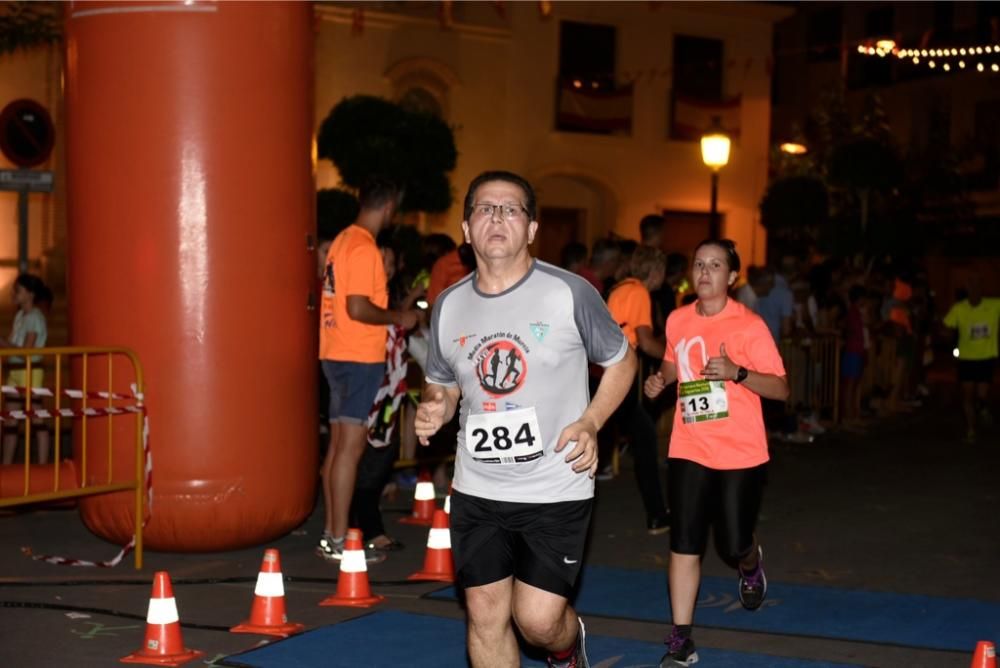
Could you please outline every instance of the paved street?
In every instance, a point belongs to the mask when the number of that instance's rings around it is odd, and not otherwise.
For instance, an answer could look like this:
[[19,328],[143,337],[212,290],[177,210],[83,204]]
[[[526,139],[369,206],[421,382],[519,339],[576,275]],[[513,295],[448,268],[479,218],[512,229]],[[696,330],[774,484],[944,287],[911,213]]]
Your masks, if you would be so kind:
[[[958,406],[950,385],[940,385],[931,404],[911,414],[882,421],[865,435],[831,433],[808,445],[775,444],[759,531],[766,552],[769,581],[850,590],[977,599],[1000,604],[1000,514],[996,513],[1000,441],[995,430],[973,446],[962,442]],[[164,568],[173,577],[186,646],[205,651],[205,663],[253,647],[263,637],[225,633],[224,629],[246,619],[263,548],[211,554],[147,554],[143,573],[136,573],[128,561],[111,570],[68,568],[34,562],[21,554],[21,548],[89,559],[110,558],[116,548],[89,535],[74,510],[43,510],[0,515],[0,629],[0,665],[23,668],[61,666],[110,666],[142,644],[151,573]],[[966,652],[931,651],[874,642],[851,642],[782,634],[782,629],[754,632],[695,627],[698,646],[874,666],[968,666],[973,647]],[[589,564],[654,571],[666,568],[669,536],[647,537],[639,499],[626,455],[621,476],[599,484],[597,509],[589,553]],[[315,512],[302,527],[272,544],[281,551],[289,618],[312,627],[333,624],[367,612],[348,608],[319,608],[316,603],[334,591],[337,568],[312,555],[321,520]],[[409,499],[401,497],[389,508],[388,519],[406,549],[369,568],[373,589],[388,598],[379,608],[462,618],[457,603],[419,598],[441,585],[400,583],[423,564],[426,529],[395,524],[395,518],[409,509]],[[666,625],[610,617],[588,616],[588,633],[651,641],[661,641]],[[710,547],[704,563],[705,575],[734,576]]]

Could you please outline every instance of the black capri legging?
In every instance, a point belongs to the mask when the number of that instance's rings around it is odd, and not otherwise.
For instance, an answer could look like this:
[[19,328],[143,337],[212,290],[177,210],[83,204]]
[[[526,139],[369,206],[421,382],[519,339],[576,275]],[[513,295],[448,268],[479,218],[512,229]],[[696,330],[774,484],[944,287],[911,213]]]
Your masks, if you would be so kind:
[[670,458],[668,470],[668,492],[671,511],[671,551],[679,554],[702,555],[706,549],[709,527],[714,524],[716,545],[722,557],[734,563],[747,556],[753,547],[753,535],[762,498],[766,467],[766,463],[750,468],[727,470],[712,469],[689,460]]

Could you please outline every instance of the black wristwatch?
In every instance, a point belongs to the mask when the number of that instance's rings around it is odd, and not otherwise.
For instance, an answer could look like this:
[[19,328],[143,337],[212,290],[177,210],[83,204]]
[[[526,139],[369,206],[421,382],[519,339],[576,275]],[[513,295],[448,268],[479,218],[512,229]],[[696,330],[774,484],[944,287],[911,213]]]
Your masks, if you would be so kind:
[[737,372],[737,377],[732,381],[736,384],[742,383],[747,378],[749,373],[747,368],[740,366]]

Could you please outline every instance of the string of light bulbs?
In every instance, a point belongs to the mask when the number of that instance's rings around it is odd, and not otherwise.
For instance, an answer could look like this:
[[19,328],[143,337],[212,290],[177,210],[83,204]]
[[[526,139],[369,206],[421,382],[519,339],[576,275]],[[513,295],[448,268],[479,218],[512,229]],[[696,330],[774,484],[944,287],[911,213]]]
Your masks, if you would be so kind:
[[1000,44],[976,45],[960,47],[914,49],[899,49],[892,39],[883,39],[876,42],[857,46],[857,52],[864,55],[883,58],[891,55],[901,60],[909,59],[914,65],[924,64],[930,69],[937,69],[939,65],[942,71],[974,69],[981,73],[989,72],[996,73],[1000,72],[1000,65],[996,62],[984,62],[982,56],[1000,57]]

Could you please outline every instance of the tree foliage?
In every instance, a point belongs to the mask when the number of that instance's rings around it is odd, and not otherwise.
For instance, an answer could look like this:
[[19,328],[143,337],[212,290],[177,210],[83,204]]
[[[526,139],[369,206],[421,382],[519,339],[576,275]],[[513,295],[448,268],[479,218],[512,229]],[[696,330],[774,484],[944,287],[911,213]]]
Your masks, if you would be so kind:
[[819,229],[827,224],[829,213],[829,205],[827,189],[822,180],[815,176],[814,175],[791,176],[773,181],[768,188],[761,203],[761,222],[775,241],[781,240],[783,246],[805,244],[816,239]]
[[886,191],[898,184],[901,177],[901,163],[895,151],[891,146],[872,136],[857,135],[833,148],[829,165],[829,178],[832,183],[849,189]]
[[317,235],[320,240],[335,238],[338,233],[349,225],[357,218],[360,208],[357,198],[351,193],[341,189],[323,189],[316,192],[317,200],[316,214],[317,224]]
[[782,156],[773,162],[777,172],[761,203],[762,222],[779,244],[791,244],[803,253],[807,244],[815,244],[821,251],[843,255],[879,253],[887,240],[911,230],[914,216],[902,195],[907,176],[901,153],[892,136],[887,117],[878,96],[869,96],[858,113],[852,116],[839,93],[830,92],[810,115],[806,128],[806,142],[810,150],[808,156]]
[[360,95],[347,98],[335,105],[320,127],[317,143],[319,157],[329,159],[335,164],[345,185],[357,189],[368,175],[374,174],[395,180],[407,188],[401,208],[405,211],[441,212],[449,209],[453,200],[447,173],[456,167],[457,153],[451,128],[440,119],[430,114],[408,111],[396,104],[377,97]]
[[56,43],[61,37],[59,22],[59,10],[56,3],[42,2],[15,1],[0,3],[0,55],[16,51]]

